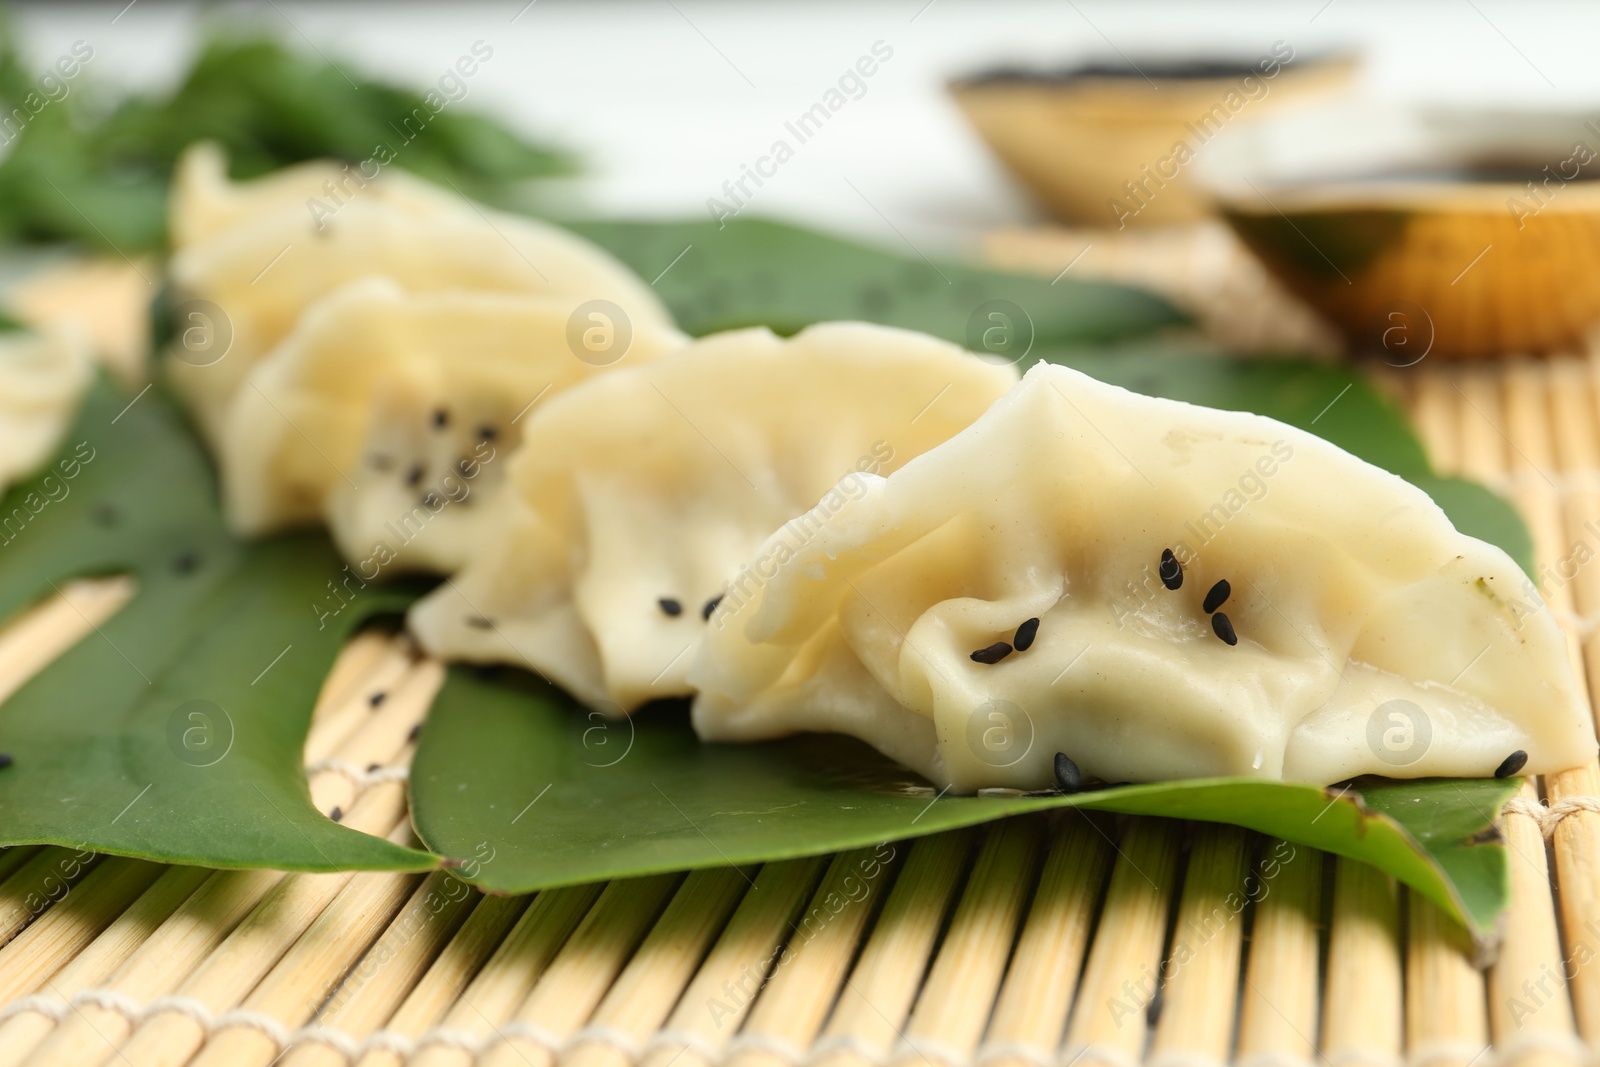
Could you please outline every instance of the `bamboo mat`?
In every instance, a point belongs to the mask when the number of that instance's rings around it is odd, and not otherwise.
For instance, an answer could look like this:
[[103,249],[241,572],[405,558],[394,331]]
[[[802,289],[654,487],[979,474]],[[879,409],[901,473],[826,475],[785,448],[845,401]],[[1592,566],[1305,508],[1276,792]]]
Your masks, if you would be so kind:
[[[1210,1067],[1578,1065],[1600,1044],[1600,769],[1594,765],[1528,786],[1504,816],[1514,897],[1497,963],[1477,971],[1460,931],[1433,907],[1369,868],[1230,828],[1056,813],[828,857],[554,890],[529,897],[483,897],[447,874],[214,872],[38,847],[0,851],[0,1063],[171,1065],[535,1065],[539,1067],[868,1067],[889,1063],[1010,1067]],[[1600,356],[1462,370],[1435,364],[1374,372],[1410,408],[1439,468],[1484,480],[1516,501],[1537,539],[1543,586],[1593,696],[1600,685],[1600,568],[1575,565],[1600,552]],[[349,645],[324,688],[305,753],[314,801],[352,827],[410,841],[403,794],[411,725],[422,717],[442,671],[399,638],[368,632]],[[0,632],[1,695],[125,602],[126,584],[83,582]],[[1144,278],[1220,323],[1231,284],[1216,271],[1255,269],[1204,228],[1192,232],[1191,273],[1172,267],[1173,236],[1118,249],[1099,236],[1107,272],[1133,277],[1140,255],[1160,252]],[[1262,315],[1258,301],[1220,334],[1274,345],[1312,320]],[[1063,263],[1084,240],[1074,235],[1022,235],[1040,270]]]

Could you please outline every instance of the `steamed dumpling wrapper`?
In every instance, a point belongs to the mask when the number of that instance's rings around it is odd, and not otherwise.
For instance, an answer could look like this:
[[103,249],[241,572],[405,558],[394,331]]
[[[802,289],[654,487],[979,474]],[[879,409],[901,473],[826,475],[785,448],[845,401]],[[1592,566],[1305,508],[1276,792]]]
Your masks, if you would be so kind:
[[521,450],[511,463],[503,526],[460,574],[412,609],[411,626],[427,649],[446,658],[523,664],[554,680],[594,707],[620,714],[655,698],[686,694],[684,675],[718,602],[737,576],[739,566],[773,531],[814,506],[839,507],[854,490],[849,478],[864,470],[890,472],[972,422],[1016,381],[1016,372],[924,335],[858,323],[816,324],[787,341],[759,328],[704,338],[648,364],[586,382],[538,406],[527,418]]
[[1065,368],[1041,364],[971,427],[886,477],[864,476],[865,490],[836,511],[813,517],[815,532],[739,602],[717,616],[690,674],[695,728],[706,741],[753,741],[805,730],[851,733],[941,785],[968,792],[984,787],[1049,788],[1054,752],[1067,752],[1087,777],[1115,782],[1244,775],[1327,784],[1365,773],[1402,777],[1491,775],[1515,750],[1526,750],[1529,774],[1580,766],[1595,755],[1595,733],[1568,661],[1565,638],[1518,566],[1500,549],[1459,533],[1424,492],[1312,435],[1267,418],[1137,395]]
[[220,190],[204,156],[184,166],[197,172],[179,183],[173,206],[175,253],[169,266],[177,301],[209,300],[224,321],[205,324],[226,338],[196,354],[177,349],[168,366],[174,386],[187,400],[200,427],[214,445],[221,437],[233,398],[252,367],[282,341],[312,304],[354,280],[385,276],[406,292],[474,291],[546,297],[584,323],[595,308],[637,331],[671,329],[672,319],[652,289],[602,249],[564,230],[532,219],[492,212],[389,167],[362,187],[347,181],[332,214],[309,204],[318,174],[344,174],[329,164],[311,164]]
[[55,330],[44,333],[16,331],[0,333],[0,495],[13,483],[34,473],[55,455],[62,438],[77,415],[79,404],[93,380],[93,364],[88,350],[73,330]]
[[174,252],[213,237],[241,223],[287,208],[294,208],[314,219],[321,210],[313,204],[325,204],[336,212],[340,200],[354,194],[379,200],[396,210],[417,215],[437,214],[460,207],[460,200],[452,194],[395,167],[366,178],[361,165],[327,160],[314,160],[294,164],[253,179],[236,182],[229,178],[226,152],[217,142],[198,142],[188,147],[175,165],[168,209],[169,236]]
[[565,302],[545,296],[451,291],[411,294],[384,278],[352,283],[313,305],[272,355],[255,366],[230,408],[217,453],[229,526],[240,536],[259,536],[294,526],[326,522],[342,553],[370,579],[380,569],[425,569],[449,573],[464,565],[495,522],[495,499],[529,414],[563,390],[587,379],[651,360],[687,340],[673,328],[640,328],[598,362],[578,357],[573,347]]

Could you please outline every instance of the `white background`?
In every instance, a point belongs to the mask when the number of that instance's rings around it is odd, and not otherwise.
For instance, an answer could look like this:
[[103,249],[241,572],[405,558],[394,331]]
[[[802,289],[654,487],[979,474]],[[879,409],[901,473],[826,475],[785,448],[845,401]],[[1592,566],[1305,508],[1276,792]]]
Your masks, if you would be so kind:
[[[1271,3],[1109,3],[1069,0],[1046,3],[902,0],[878,3],[740,3],[669,0],[576,3],[548,0],[426,5],[278,2],[226,8],[278,31],[299,48],[315,47],[353,70],[420,85],[434,80],[478,39],[494,48],[494,56],[470,82],[469,103],[576,151],[586,163],[585,177],[561,189],[559,203],[581,212],[665,216],[706,213],[706,200],[783,134],[782,124],[810,107],[877,40],[895,49],[862,98],[849,103],[755,196],[749,212],[802,220],[891,245],[907,240],[949,251],[988,226],[1034,217],[1032,208],[992,161],[943,93],[947,77],[1000,61],[1059,63],[1085,57],[1145,56],[1216,48],[1253,57],[1285,39],[1301,54],[1354,45],[1367,57],[1359,91],[1384,100],[1466,101],[1567,108],[1600,104],[1600,6],[1472,0],[1409,3],[1311,0]],[[96,49],[87,76],[101,86],[161,84],[179,77],[195,45],[202,17],[199,5],[134,2],[26,6],[15,12],[27,51],[47,63],[81,38]]]

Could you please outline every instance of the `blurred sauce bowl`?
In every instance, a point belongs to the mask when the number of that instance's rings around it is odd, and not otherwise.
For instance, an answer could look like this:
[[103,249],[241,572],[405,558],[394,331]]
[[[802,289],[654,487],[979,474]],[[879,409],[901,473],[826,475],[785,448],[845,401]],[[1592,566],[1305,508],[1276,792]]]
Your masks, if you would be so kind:
[[1321,313],[1356,350],[1374,351],[1393,365],[1408,365],[1423,358],[1476,359],[1574,350],[1600,317],[1600,116],[1563,112],[1346,105],[1255,124],[1220,142],[1196,167],[1197,174],[1236,233],[1283,283]]
[[1187,172],[1190,163],[1212,139],[1235,127],[1267,116],[1292,101],[1318,97],[1348,85],[1358,65],[1354,55],[1297,56],[1293,47],[1280,40],[1259,56],[1178,60],[1148,58],[1047,70],[996,68],[951,81],[948,90],[971,124],[1007,168],[1061,222],[1122,228],[1131,224],[1163,224],[1192,221],[1209,215],[1209,203]]

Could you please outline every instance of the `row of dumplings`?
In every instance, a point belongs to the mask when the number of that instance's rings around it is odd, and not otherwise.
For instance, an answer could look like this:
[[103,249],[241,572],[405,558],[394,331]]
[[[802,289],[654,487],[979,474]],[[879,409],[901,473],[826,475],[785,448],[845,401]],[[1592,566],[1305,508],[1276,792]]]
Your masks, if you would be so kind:
[[[860,323],[821,323],[785,340],[759,328],[688,340],[650,287],[602,251],[553,226],[491,212],[398,172],[368,179],[331,163],[305,164],[253,182],[233,183],[217,150],[198,145],[181,164],[172,207],[172,283],[182,298],[213,308],[226,320],[227,351],[169,360],[173,380],[218,456],[228,521],[244,537],[322,522],[364,580],[407,570],[448,576],[409,617],[423,646],[445,658],[528,666],[596,709],[621,716],[659,698],[693,696],[693,724],[705,740],[753,741],[805,730],[853,734],[943,787],[1040,789],[1052,781],[1053,754],[1066,751],[1091,781],[1138,781],[1240,774],[1328,783],[1358,774],[1487,775],[1518,749],[1538,772],[1584,762],[1596,743],[1557,628],[1503,551],[1458,533],[1424,493],[1312,436],[1267,419],[1140,396],[1043,363],[1024,376],[932,337]],[[1413,730],[1403,760],[1387,745],[1396,708]],[[339,205],[313,217],[310,197]]]

